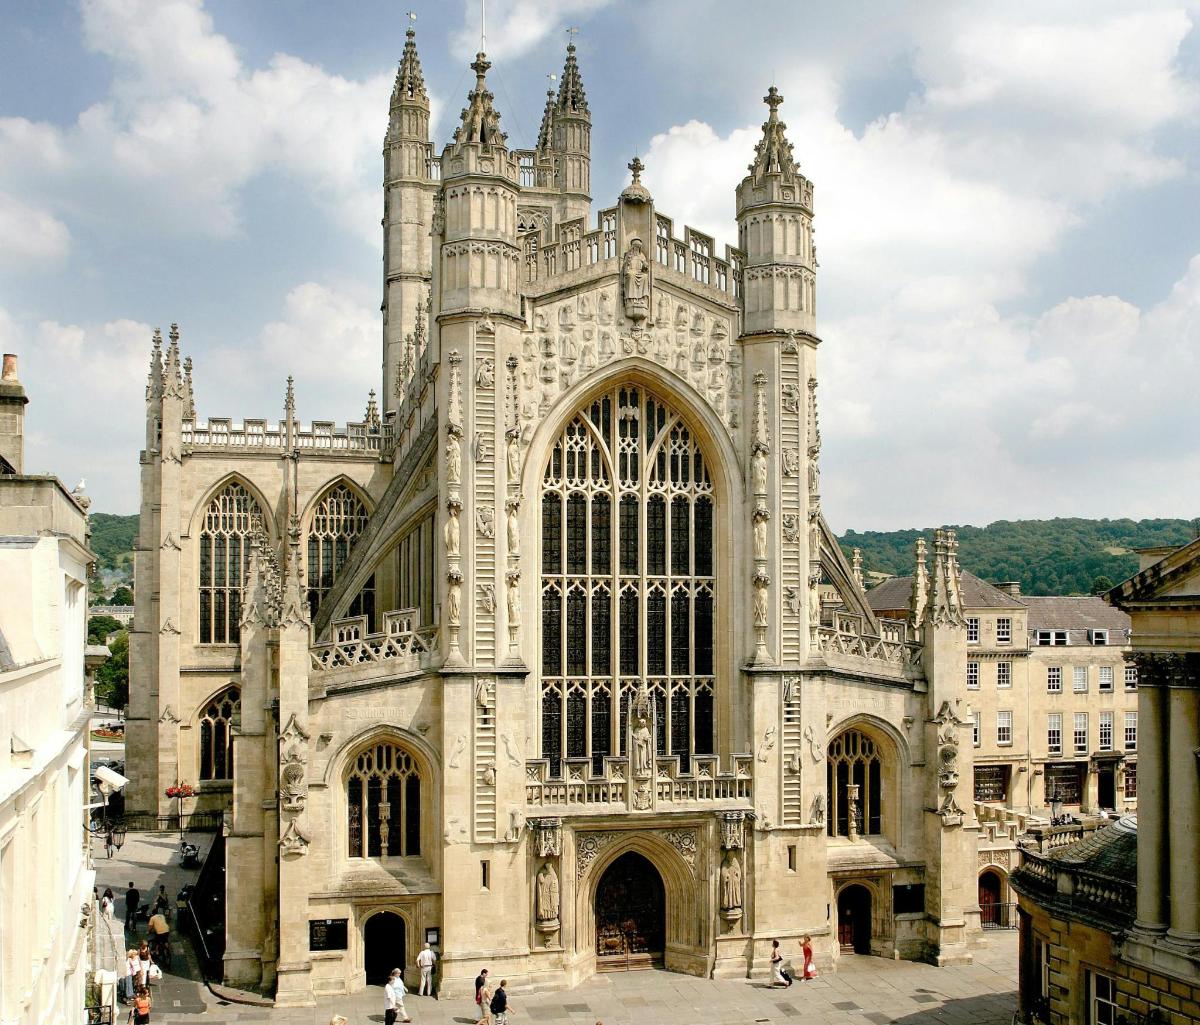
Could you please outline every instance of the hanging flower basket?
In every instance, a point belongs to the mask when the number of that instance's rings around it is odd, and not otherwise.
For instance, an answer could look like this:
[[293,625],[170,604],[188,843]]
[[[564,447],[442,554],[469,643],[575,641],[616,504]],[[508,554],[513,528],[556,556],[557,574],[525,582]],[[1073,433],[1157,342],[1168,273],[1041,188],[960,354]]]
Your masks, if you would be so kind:
[[191,784],[183,783],[167,787],[164,794],[169,798],[176,798],[181,799],[194,797],[197,792]]

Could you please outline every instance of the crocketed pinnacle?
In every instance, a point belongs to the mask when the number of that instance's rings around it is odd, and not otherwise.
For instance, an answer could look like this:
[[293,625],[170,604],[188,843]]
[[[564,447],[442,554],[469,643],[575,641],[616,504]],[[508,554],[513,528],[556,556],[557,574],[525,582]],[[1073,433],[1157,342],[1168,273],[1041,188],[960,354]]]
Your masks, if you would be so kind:
[[406,41],[397,73],[391,99],[391,107],[415,102],[428,107],[428,97],[425,86],[420,62],[415,43],[415,30],[410,27],[406,34]]
[[797,172],[797,166],[793,157],[793,148],[785,136],[786,124],[779,119],[778,108],[783,103],[783,97],[773,84],[769,89],[764,101],[770,108],[769,118],[763,125],[763,137],[756,145],[754,161],[749,168],[756,179],[766,174],[780,173],[789,178]]
[[567,46],[567,54],[556,100],[556,107],[559,113],[568,114],[590,115],[579,69],[575,54],[576,48],[573,43]]
[[470,67],[476,72],[476,86],[468,95],[468,107],[461,111],[461,125],[456,129],[454,139],[456,145],[473,144],[488,146],[504,146],[506,137],[499,127],[500,116],[493,106],[494,96],[486,87],[486,72],[491,66],[484,53],[480,52]]
[[555,93],[553,89],[547,89],[546,105],[544,110],[538,137],[537,147],[540,152],[550,149],[553,143],[553,128],[556,105]]

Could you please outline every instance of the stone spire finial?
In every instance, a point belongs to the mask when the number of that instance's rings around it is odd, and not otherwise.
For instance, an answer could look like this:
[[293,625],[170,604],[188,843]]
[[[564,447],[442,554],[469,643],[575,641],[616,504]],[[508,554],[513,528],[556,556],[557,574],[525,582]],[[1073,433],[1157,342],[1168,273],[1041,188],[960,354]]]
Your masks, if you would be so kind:
[[381,421],[379,413],[375,389],[370,389],[367,406],[364,415],[364,424],[369,430],[378,431],[381,425]]
[[183,368],[183,386],[184,408],[183,415],[184,419],[195,420],[195,407],[192,372],[193,368],[193,359],[189,356],[184,361]]
[[928,585],[927,552],[927,545],[924,537],[918,537],[915,543],[915,566],[910,603],[911,607],[913,624],[918,626],[926,603]]
[[392,108],[408,103],[428,106],[428,97],[415,41],[415,28],[410,24],[406,34],[406,40],[397,72],[390,103]]
[[640,174],[646,167],[636,155],[627,166],[632,173],[632,182],[621,192],[620,199],[627,202],[640,203],[648,203],[652,200],[649,191],[640,180]]
[[[539,131],[537,147],[540,152],[550,149],[553,144],[553,129],[555,110],[555,92],[553,88],[548,88],[546,96],[546,102]],[[557,76],[550,75],[551,80]]]
[[488,146],[505,146],[506,136],[499,128],[500,116],[493,104],[494,96],[486,86],[486,74],[491,65],[482,50],[470,66],[476,74],[475,88],[468,95],[468,107],[461,112],[462,124],[455,130],[454,140],[456,145],[473,144]]
[[288,415],[289,419],[294,416],[295,406],[294,379],[292,375],[288,375],[286,383],[285,400],[285,411]]
[[957,578],[957,568],[954,554],[955,540],[953,531],[938,529],[935,534],[933,568],[922,623],[925,628],[933,628],[945,626],[958,627],[965,626]]
[[860,589],[865,589],[864,579],[862,550],[856,547],[852,551],[852,574]]
[[576,57],[576,48],[573,42],[567,46],[567,54],[556,100],[556,108],[560,114],[576,114],[590,117],[588,106]]
[[163,386],[163,368],[162,335],[160,328],[155,328],[153,333],[151,362],[147,387],[147,399],[161,397]]
[[793,148],[785,136],[786,124],[778,118],[778,109],[784,98],[772,84],[764,100],[770,109],[768,120],[763,125],[763,137],[756,146],[754,162],[750,166],[750,170],[756,179],[763,175],[780,173],[787,177],[794,175],[797,169],[793,154]]
[[182,397],[182,374],[180,358],[179,340],[180,336],[177,324],[172,322],[169,333],[169,343],[163,373],[165,393],[172,397]]

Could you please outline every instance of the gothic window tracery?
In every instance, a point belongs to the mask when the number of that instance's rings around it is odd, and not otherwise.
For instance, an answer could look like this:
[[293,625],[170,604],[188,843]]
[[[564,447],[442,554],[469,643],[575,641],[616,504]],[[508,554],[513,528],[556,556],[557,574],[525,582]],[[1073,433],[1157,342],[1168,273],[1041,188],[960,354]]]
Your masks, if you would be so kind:
[[[308,532],[306,578],[308,585],[307,596],[311,611],[315,615],[327,593],[332,587],[339,571],[348,559],[356,540],[366,528],[369,518],[366,506],[356,493],[344,483],[337,483],[328,489],[315,508]],[[347,613],[349,617],[366,616],[373,632],[375,620],[375,578],[373,574],[351,604]]]
[[421,851],[421,779],[416,761],[405,749],[391,741],[380,741],[360,752],[352,762],[346,781],[348,856],[355,858],[404,857],[420,855]]
[[240,688],[231,686],[211,700],[202,710],[199,719],[199,780],[233,780],[233,739],[231,731],[233,724],[240,715]]
[[212,498],[204,514],[199,537],[199,639],[202,644],[237,644],[240,640],[240,606],[242,589],[249,562],[248,540],[256,522],[262,515],[259,505],[246,488],[238,481],[231,481]]
[[857,785],[859,789],[855,804],[857,832],[861,835],[877,835],[882,833],[882,761],[878,744],[872,738],[858,730],[849,729],[829,743],[827,763],[827,792],[829,796],[827,830],[829,836],[846,836],[849,832],[850,803],[848,792],[848,785]]
[[661,400],[639,388],[624,386],[598,397],[569,422],[551,452],[543,478],[541,521],[541,747],[553,776],[561,777],[566,759],[589,759],[592,774],[601,774],[605,755],[623,754],[630,699],[644,680],[655,704],[658,754],[679,756],[682,771],[689,771],[692,756],[714,751],[714,642],[715,593],[712,482],[701,449],[683,419]]

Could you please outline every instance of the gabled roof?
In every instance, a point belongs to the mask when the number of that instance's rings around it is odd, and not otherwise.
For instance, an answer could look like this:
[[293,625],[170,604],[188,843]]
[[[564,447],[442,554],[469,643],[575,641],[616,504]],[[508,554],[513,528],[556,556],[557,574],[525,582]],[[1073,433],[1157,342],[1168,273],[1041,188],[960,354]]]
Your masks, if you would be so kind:
[[1178,607],[1200,606],[1200,537],[1194,541],[1177,549],[1107,592],[1105,599],[1118,608],[1127,609],[1150,603],[1166,603]]
[[[1023,603],[964,569],[961,575],[961,589],[962,605],[965,610],[984,608],[1006,608],[1019,609],[1025,607]],[[874,611],[905,609],[909,607],[912,591],[913,575],[889,578],[867,592],[867,600]]]

